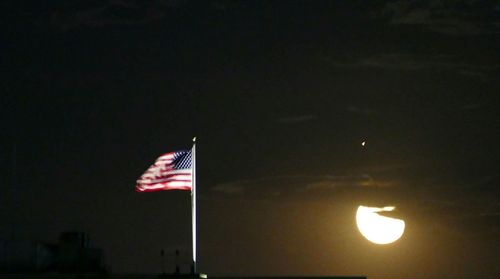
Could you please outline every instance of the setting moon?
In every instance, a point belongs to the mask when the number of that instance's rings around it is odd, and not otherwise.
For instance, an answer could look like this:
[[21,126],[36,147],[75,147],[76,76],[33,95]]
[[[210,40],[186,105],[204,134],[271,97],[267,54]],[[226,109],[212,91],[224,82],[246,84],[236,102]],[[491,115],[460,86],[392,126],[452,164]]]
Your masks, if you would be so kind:
[[392,206],[387,206],[382,208],[374,207],[359,206],[356,215],[356,220],[357,226],[361,234],[368,240],[376,244],[389,244],[394,242],[400,238],[403,235],[405,227],[405,222],[402,220],[380,215],[379,212],[393,211],[396,208]]

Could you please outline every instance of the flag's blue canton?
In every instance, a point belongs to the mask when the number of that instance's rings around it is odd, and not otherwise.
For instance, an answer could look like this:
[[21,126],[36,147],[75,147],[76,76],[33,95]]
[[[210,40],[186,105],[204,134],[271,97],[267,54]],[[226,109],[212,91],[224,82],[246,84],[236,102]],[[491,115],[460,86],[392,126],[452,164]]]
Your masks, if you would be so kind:
[[176,169],[190,169],[191,167],[191,161],[192,154],[191,150],[189,151],[181,151],[175,152],[173,162],[173,168]]

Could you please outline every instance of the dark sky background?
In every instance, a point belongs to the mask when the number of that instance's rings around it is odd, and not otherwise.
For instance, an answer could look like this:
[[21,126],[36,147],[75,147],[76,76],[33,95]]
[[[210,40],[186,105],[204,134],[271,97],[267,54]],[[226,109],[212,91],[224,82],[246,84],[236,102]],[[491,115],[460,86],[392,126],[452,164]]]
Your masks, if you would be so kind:
[[[88,232],[96,245],[106,250],[106,260],[114,272],[160,272],[159,249],[167,250],[167,270],[173,270],[175,248],[180,249],[184,272],[188,270],[191,249],[189,192],[174,191],[140,194],[134,192],[135,181],[161,153],[190,147],[192,136],[198,136],[199,268],[210,275],[366,275],[370,278],[493,278],[500,273],[500,149],[499,144],[500,116],[500,3],[496,1],[248,1],[108,0],[90,1],[1,1],[1,128],[0,237],[55,242],[61,230],[80,230]],[[355,224],[355,209],[361,204],[373,206],[396,205],[396,215],[406,221],[406,233],[398,242],[385,246],[371,244],[360,235]]]

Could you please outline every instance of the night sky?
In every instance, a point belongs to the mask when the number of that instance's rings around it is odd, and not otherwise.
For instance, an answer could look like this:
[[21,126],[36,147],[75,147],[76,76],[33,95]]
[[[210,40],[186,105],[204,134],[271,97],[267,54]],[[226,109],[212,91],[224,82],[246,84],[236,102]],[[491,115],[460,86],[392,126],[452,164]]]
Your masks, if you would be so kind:
[[[168,272],[174,268],[174,249],[180,249],[182,270],[188,272],[191,256],[191,216],[189,191],[134,192],[135,181],[162,153],[191,147],[191,138],[197,135],[199,270],[212,275],[366,275],[370,278],[493,278],[500,274],[500,116],[500,2],[483,0],[417,1],[137,1],[133,0],[61,1],[1,1],[0,8],[1,51],[0,140],[0,237],[56,242],[60,231],[85,231],[106,254],[106,261],[113,272],[160,273],[160,250],[165,248]],[[395,215],[407,222],[404,236],[393,244],[382,246],[369,243],[356,229],[355,213],[358,206],[396,206]]]

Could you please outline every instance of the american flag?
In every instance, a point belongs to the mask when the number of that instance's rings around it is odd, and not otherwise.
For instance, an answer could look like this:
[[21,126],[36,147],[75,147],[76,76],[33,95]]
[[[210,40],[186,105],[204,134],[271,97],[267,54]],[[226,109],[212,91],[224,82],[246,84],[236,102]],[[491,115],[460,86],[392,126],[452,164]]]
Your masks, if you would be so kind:
[[192,190],[192,150],[188,150],[184,151],[179,151],[167,153],[159,157],[152,166],[148,168],[144,174],[137,180],[136,189],[137,192],[148,192],[166,190]]

